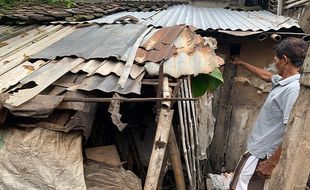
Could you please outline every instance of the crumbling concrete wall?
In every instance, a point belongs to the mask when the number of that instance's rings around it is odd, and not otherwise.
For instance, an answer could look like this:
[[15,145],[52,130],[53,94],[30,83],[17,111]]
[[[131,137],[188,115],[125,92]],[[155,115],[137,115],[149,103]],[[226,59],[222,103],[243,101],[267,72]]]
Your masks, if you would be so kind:
[[[246,142],[252,127],[271,88],[271,84],[265,82],[259,79],[241,66],[236,67],[226,59],[226,64],[224,70],[224,79],[225,83],[221,88],[219,94],[220,99],[218,105],[218,111],[216,123],[214,139],[210,147],[210,162],[213,167],[214,172],[220,172],[224,170],[229,171],[233,171],[240,157],[246,150]],[[266,68],[271,69],[270,65],[273,60],[273,52],[272,50],[275,42],[269,39],[262,42],[252,39],[253,40],[241,42],[240,53],[240,58],[255,66],[262,68]],[[230,52],[236,52],[231,49],[237,47],[234,45],[230,46]],[[229,56],[229,51],[226,50],[225,54]]]
[[[230,126],[226,151],[226,169],[232,171],[236,165],[241,156],[246,150],[246,143],[248,136],[264,102],[267,97],[271,87],[271,84],[263,81],[258,78],[241,66],[238,66],[236,76],[233,81],[233,84],[230,95],[230,103],[232,110],[230,121]],[[241,44],[240,54],[240,58],[253,65],[263,68],[270,68],[273,58],[273,54],[272,50],[275,43],[272,41],[265,41],[261,42],[257,41],[245,42]]]

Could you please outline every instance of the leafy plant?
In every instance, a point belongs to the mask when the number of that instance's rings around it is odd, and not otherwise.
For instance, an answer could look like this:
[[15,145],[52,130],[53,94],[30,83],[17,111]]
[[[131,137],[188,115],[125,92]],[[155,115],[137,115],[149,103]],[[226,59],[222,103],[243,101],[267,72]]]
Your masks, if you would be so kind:
[[221,72],[218,68],[211,73],[209,74],[200,74],[195,77],[193,77],[192,82],[192,89],[194,97],[199,97],[203,95],[207,90],[209,91],[213,91],[220,85],[224,83],[223,77]]

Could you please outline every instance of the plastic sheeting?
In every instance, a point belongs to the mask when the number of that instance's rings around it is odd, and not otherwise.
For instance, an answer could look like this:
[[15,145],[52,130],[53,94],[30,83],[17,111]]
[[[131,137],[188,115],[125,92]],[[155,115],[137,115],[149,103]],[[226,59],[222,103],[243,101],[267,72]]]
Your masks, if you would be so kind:
[[23,130],[13,128],[9,129],[0,129],[0,189],[25,189],[29,190],[38,189],[42,190],[61,189],[67,189],[82,190],[86,189],[83,172],[83,159],[81,147],[81,142],[82,136],[79,132],[67,133],[52,131],[41,128],[37,128],[29,130]]
[[198,138],[200,147],[199,154],[199,158],[200,160],[207,159],[207,149],[211,143],[214,135],[215,119],[212,112],[212,102],[213,96],[207,95],[207,92],[206,94],[202,96],[198,102],[197,106],[198,120]]

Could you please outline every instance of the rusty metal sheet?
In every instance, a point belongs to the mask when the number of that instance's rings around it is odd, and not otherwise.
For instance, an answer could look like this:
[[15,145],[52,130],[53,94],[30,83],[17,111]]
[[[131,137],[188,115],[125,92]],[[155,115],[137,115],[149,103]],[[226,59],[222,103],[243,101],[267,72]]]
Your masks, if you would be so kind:
[[84,60],[80,58],[76,59],[70,58],[64,58],[58,62],[53,66],[45,72],[44,72],[39,76],[32,82],[35,82],[36,86],[32,88],[24,89],[20,90],[12,95],[7,99],[5,103],[10,104],[13,106],[18,106],[26,102],[31,99],[35,96],[37,95],[45,89],[62,76],[69,71],[79,64],[84,61]]
[[127,50],[131,48],[131,47],[137,39],[147,28],[145,25],[136,24],[132,24],[122,25],[119,24],[115,25],[106,25],[102,26],[96,25],[84,28],[80,28],[75,32],[54,44],[42,51],[31,57],[37,59],[55,59],[56,57],[75,56],[87,59],[98,58],[105,58],[114,57],[120,60]]
[[[163,60],[164,73],[177,78],[184,75],[197,75],[201,73],[208,74],[221,65],[224,64],[224,60],[215,54],[214,49],[216,45],[216,40],[209,40],[212,38],[208,38],[208,43],[199,35],[195,34],[190,27],[182,25],[180,26],[175,26],[167,28],[163,28],[154,33],[152,37],[149,38],[139,49],[141,54],[136,53],[136,61],[140,63],[145,63],[145,68],[150,75],[158,75],[159,66],[157,63]],[[167,55],[167,57],[161,56],[163,55]],[[215,44],[212,44],[213,41]]]
[[109,93],[112,92],[116,92],[122,94],[131,94],[129,93],[141,94],[141,81],[145,73],[141,73],[136,79],[133,79],[129,78],[124,88],[121,88],[119,84],[117,84],[119,77],[113,74],[107,76],[103,76],[96,74],[92,76],[85,79],[78,88],[78,89],[86,91],[100,90],[101,91]]
[[185,27],[183,26],[175,26],[173,27],[166,27],[156,31],[152,36],[147,36],[145,37],[150,38],[145,42],[140,47],[137,51],[135,60],[139,63],[142,63],[146,61],[159,62],[162,60],[166,60],[172,56],[175,52],[176,50],[172,43],[183,29]]

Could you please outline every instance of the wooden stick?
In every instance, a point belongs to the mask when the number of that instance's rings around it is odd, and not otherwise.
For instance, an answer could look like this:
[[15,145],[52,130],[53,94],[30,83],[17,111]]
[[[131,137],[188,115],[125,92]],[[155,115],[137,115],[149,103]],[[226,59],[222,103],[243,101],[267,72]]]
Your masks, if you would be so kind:
[[170,156],[171,161],[175,179],[177,190],[186,190],[184,178],[180,156],[178,147],[175,136],[173,128],[170,131],[169,136],[168,145]]
[[[170,110],[170,103],[172,102],[163,102],[162,105],[163,105],[160,111],[159,116],[156,132],[151,156],[147,173],[146,180],[144,187],[144,190],[156,190],[158,183],[160,173],[168,140],[170,130],[172,123],[173,114],[173,110]],[[171,92],[169,88],[168,79],[167,77],[164,77],[163,86],[163,94],[165,98],[171,96]]]

